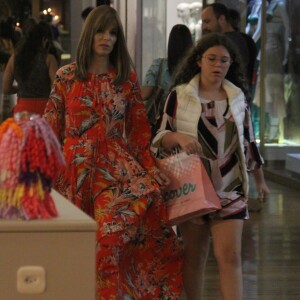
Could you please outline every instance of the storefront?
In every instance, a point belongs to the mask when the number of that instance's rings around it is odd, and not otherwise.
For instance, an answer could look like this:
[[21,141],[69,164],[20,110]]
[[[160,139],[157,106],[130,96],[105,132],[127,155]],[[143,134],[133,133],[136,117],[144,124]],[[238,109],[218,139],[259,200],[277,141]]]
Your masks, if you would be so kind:
[[[153,59],[166,56],[168,36],[172,26],[178,23],[186,24],[192,32],[195,39],[201,34],[201,22],[200,18],[201,8],[208,3],[220,2],[239,11],[242,19],[242,30],[252,36],[259,50],[253,82],[253,94],[252,113],[256,136],[262,153],[266,162],[265,167],[266,174],[273,179],[282,182],[294,184],[295,188],[300,188],[300,122],[300,27],[299,20],[300,2],[296,0],[266,0],[214,1],[144,0],[111,0],[111,4],[119,13],[123,24],[130,53],[134,61],[140,82],[142,80]],[[60,18],[58,23],[61,33],[63,52],[63,64],[75,59],[76,48],[83,23],[81,13],[85,7],[99,5],[99,1],[93,0],[67,0],[63,1],[47,0],[32,0],[32,15],[37,16],[42,10],[50,8]]]
[[[257,45],[259,54],[256,63],[256,69],[253,79],[253,101],[252,105],[253,121],[257,140],[264,158],[266,175],[274,180],[299,188],[300,174],[300,79],[300,30],[298,14],[300,7],[299,1],[293,0],[281,0],[231,1],[216,1],[224,4],[239,11],[241,16],[242,31],[246,32],[253,37]],[[135,38],[135,49],[134,56],[139,76],[141,81],[154,58],[166,56],[166,48],[168,36],[172,26],[178,23],[186,24],[191,30],[193,34],[197,36],[197,27],[201,21],[199,17],[201,8],[212,1],[162,1],[154,0],[132,1],[125,1],[127,6],[126,24],[136,18],[136,31],[127,30],[127,35]],[[195,6],[198,10],[198,20],[191,14]],[[129,9],[134,1],[136,5],[136,10]],[[124,1],[115,1],[118,9],[118,2]],[[185,9],[189,6],[189,12]]]
[[259,54],[257,62],[257,71],[255,81],[255,87],[252,111],[255,130],[266,164],[266,169],[267,176],[282,183],[290,184],[299,189],[300,167],[300,131],[299,133],[300,109],[299,101],[300,91],[299,78],[300,74],[299,47],[300,47],[299,30],[299,20],[297,16],[297,10],[299,13],[300,5],[299,1],[291,0],[273,0],[269,1],[255,1],[247,17],[247,28],[248,32],[259,46]]
[[[265,168],[266,176],[283,183],[299,188],[300,174],[300,82],[300,42],[299,19],[296,13],[300,11],[300,2],[295,0],[280,0],[262,1],[219,1],[231,8],[239,10],[242,21],[242,30],[252,36],[257,45],[259,53],[256,63],[256,69],[253,80],[253,102],[252,106],[253,120],[256,136],[265,161]],[[139,73],[143,77],[153,58],[163,56],[166,52],[167,37],[172,26],[177,23],[185,23],[191,30],[195,30],[195,20],[192,15],[186,16],[184,11],[187,4],[190,4],[190,14],[196,2],[204,6],[206,5],[200,1],[151,1],[143,0],[141,5],[142,19],[141,46],[136,48],[141,50]]]

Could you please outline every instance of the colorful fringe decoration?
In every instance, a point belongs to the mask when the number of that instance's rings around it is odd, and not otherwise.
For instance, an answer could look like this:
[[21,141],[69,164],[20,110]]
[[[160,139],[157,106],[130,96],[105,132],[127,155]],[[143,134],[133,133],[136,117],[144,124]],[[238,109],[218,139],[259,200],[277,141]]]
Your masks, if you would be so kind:
[[47,219],[58,216],[54,202],[50,194],[52,185],[52,181],[59,167],[65,163],[63,156],[61,152],[61,147],[55,135],[47,121],[37,115],[31,115],[25,112],[15,114],[15,118],[9,118],[0,125],[0,219]]

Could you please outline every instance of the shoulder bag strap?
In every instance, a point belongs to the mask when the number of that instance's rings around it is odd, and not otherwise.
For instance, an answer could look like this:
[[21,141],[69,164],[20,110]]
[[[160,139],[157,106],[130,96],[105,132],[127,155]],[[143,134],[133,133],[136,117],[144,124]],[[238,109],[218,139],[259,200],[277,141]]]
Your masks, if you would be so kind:
[[159,91],[157,95],[156,99],[154,99],[154,103],[155,121],[155,125],[160,116],[162,103],[161,102],[162,96],[164,92],[160,84],[161,79],[162,75],[162,71],[164,62],[164,58],[162,58],[160,62],[158,74],[157,79],[156,89],[160,90]]
[[[156,80],[156,84],[153,88],[151,95],[148,97],[147,102],[145,105],[147,114],[150,115],[154,114],[154,116],[155,120],[158,113],[158,112],[156,100],[157,91],[159,88],[159,90],[161,89],[160,84],[162,72],[162,69],[164,60],[162,57],[160,60],[158,73],[157,74]],[[153,114],[152,112],[153,110]],[[153,124],[153,121],[152,122]]]
[[159,86],[160,84],[162,72],[164,60],[163,57],[160,62],[158,74],[157,79],[156,86]]

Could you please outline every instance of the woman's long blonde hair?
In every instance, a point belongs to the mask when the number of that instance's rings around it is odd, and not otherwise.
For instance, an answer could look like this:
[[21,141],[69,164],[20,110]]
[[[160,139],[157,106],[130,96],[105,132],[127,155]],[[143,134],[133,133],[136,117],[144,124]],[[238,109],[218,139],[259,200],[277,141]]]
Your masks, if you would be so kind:
[[130,72],[133,67],[133,63],[128,51],[122,25],[117,11],[108,5],[102,5],[93,9],[88,16],[84,23],[77,50],[76,61],[76,74],[79,79],[83,81],[87,79],[87,71],[90,65],[92,56],[94,36],[100,30],[105,30],[112,25],[115,25],[117,30],[117,39],[113,49],[110,55],[110,62],[116,69],[117,76],[113,82],[118,85],[129,79]]

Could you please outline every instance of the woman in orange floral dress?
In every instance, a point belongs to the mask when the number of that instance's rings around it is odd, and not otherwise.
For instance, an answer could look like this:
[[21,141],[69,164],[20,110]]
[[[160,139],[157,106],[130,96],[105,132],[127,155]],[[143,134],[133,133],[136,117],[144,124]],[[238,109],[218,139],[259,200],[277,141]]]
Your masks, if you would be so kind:
[[160,187],[166,185],[168,180],[159,172],[149,151],[150,130],[144,107],[141,101],[140,90],[136,75],[132,70],[132,64],[126,45],[121,22],[115,10],[109,6],[103,4],[92,11],[85,22],[78,46],[76,62],[63,67],[57,73],[44,116],[49,122],[61,141],[67,165],[58,176],[55,188],[80,208],[95,219],[98,224],[97,239],[97,300],[130,299],[162,299],[167,300],[178,299],[182,286],[182,252],[174,233],[164,220],[165,209],[160,194]]

